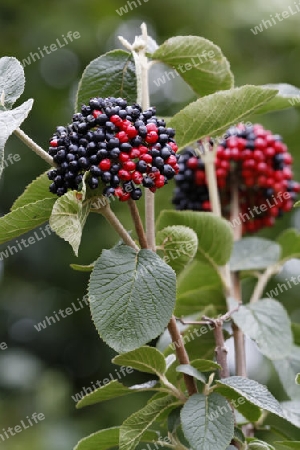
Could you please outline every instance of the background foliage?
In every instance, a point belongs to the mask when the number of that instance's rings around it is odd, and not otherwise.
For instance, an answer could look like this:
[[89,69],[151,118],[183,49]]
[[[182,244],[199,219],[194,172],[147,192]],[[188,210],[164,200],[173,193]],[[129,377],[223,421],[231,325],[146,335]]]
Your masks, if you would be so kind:
[[[100,339],[91,321],[87,307],[68,318],[38,333],[33,325],[84,296],[88,274],[73,272],[68,264],[76,262],[89,264],[97,258],[102,248],[108,248],[116,242],[117,237],[99,216],[89,218],[77,261],[67,244],[53,235],[8,258],[0,267],[0,274],[6,273],[0,284],[0,342],[6,341],[9,349],[0,353],[0,429],[12,426],[34,411],[45,413],[47,421],[3,443],[2,449],[68,450],[82,437],[100,428],[105,428],[121,422],[129,414],[142,405],[143,398],[132,396],[129,403],[122,398],[77,412],[71,396],[98,380],[103,380],[118,367],[109,363],[114,354]],[[211,0],[183,2],[179,0],[150,0],[120,17],[115,10],[127,4],[121,0],[85,0],[38,2],[20,2],[16,0],[2,0],[0,7],[0,55],[16,56],[21,61],[39,48],[54,43],[69,31],[78,31],[82,37],[63,48],[25,67],[27,81],[23,99],[35,98],[33,109],[22,128],[37,142],[45,148],[56,125],[69,123],[73,111],[74,95],[81,73],[90,61],[107,51],[120,47],[117,36],[121,35],[130,40],[139,32],[140,22],[146,21],[151,35],[160,43],[174,35],[199,35],[211,40],[220,47],[229,60],[236,79],[236,85],[286,82],[299,86],[299,52],[300,14],[285,20],[255,36],[250,29],[291,3],[273,0],[265,4],[256,0],[250,4],[244,0]],[[7,167],[0,183],[0,215],[6,213],[16,198],[30,181],[46,169],[46,165],[15,138],[11,137],[5,153],[20,154],[21,161]],[[162,66],[151,71],[152,104],[156,105],[160,115],[170,115],[195,98],[193,92],[177,78],[157,88],[154,81],[169,68]],[[281,112],[250,118],[251,122],[258,121],[275,133],[282,134],[294,158],[295,179],[300,180],[300,158],[298,150],[299,109],[291,109]],[[265,365],[258,375],[255,371],[255,353],[249,353],[253,356],[248,366],[257,380],[268,384],[273,393],[286,400],[272,368]],[[292,314],[293,322],[300,322],[299,294],[300,287],[294,286],[285,297],[284,305]],[[274,237],[287,226],[300,227],[299,209],[277,222],[275,229],[261,233],[266,237]],[[157,193],[157,213],[170,204],[172,186]],[[282,281],[299,272],[299,261],[288,263],[281,277]],[[125,206],[114,203],[113,207],[124,222],[131,227]],[[123,379],[125,383],[146,381],[149,377],[132,374]]]

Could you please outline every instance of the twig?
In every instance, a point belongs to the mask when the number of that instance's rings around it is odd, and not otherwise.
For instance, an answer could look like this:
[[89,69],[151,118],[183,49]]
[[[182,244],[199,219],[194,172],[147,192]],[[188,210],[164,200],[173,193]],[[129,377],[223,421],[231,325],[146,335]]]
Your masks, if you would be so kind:
[[54,162],[52,157],[44,150],[39,146],[27,135],[19,128],[17,128],[14,132],[15,135],[32,150],[39,156],[49,164],[52,166],[56,166],[55,162]]
[[129,207],[130,211],[135,227],[136,232],[139,239],[139,241],[141,248],[146,249],[148,248],[148,245],[146,236],[141,218],[136,204],[134,200],[130,199],[127,203]]
[[249,303],[254,303],[256,302],[262,297],[264,289],[272,275],[276,274],[280,269],[281,268],[276,265],[271,265],[273,266],[268,267],[264,273],[259,275],[259,277],[256,285]]
[[[172,339],[172,341],[175,345],[176,353],[178,360],[180,364],[188,364],[190,363],[188,355],[185,348],[183,339],[176,323],[176,319],[173,315],[168,325],[168,329]],[[190,395],[197,393],[197,387],[194,379],[191,375],[183,374],[185,383],[189,394]]]
[[123,240],[125,244],[133,248],[134,250],[139,251],[139,248],[128,233],[119,220],[113,212],[110,207],[108,203],[105,207],[103,207],[96,212],[98,212],[104,216],[105,218],[115,230],[118,234]]
[[216,319],[210,318],[206,316],[202,316],[203,320],[199,321],[188,321],[182,318],[177,318],[175,319],[179,321],[184,325],[214,325],[215,321],[217,320],[222,322],[223,323],[229,319],[230,319],[233,313],[238,311],[240,307],[240,304],[236,307],[222,316]]
[[220,373],[220,378],[226,378],[230,375],[228,366],[227,355],[228,351],[225,345],[224,335],[222,326],[224,322],[215,319],[214,324],[214,331],[213,329],[216,345],[215,351],[217,363],[221,366]]

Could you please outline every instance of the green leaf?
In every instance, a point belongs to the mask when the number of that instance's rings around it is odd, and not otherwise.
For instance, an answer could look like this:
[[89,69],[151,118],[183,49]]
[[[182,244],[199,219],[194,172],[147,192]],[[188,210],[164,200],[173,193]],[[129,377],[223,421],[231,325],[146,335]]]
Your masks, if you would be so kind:
[[80,110],[82,104],[88,104],[91,97],[121,97],[132,103],[136,101],[137,95],[137,85],[135,71],[135,67],[132,55],[128,52],[121,50],[113,50],[93,60],[85,69],[79,84],[77,95],[75,110],[76,112]]
[[179,402],[175,400],[172,396],[166,396],[153,401],[148,404],[143,408],[133,414],[125,420],[120,429],[120,441],[119,446],[120,450],[133,450],[137,446],[146,430],[167,411],[171,410],[179,406]]
[[[114,427],[108,429],[102,430],[98,432],[94,433],[87,437],[81,440],[73,450],[108,450],[114,447],[118,447],[119,443],[120,427]],[[156,432],[148,430],[142,435],[141,441],[146,442],[152,442],[157,440],[158,436]]]
[[204,96],[225,89],[230,89],[234,84],[233,74],[230,70],[230,65],[228,61],[222,53],[220,48],[207,39],[197,36],[177,36],[169,39],[162,44],[151,56],[152,58],[168,65],[177,70],[178,74],[185,80],[198,96]]
[[[24,70],[20,62],[16,58],[12,57],[2,57],[0,60],[0,96],[3,95],[4,99],[4,109],[10,109],[17,99],[20,97],[24,90],[25,82]],[[1,105],[0,107],[2,110],[3,106]]]
[[208,396],[200,394],[196,394],[190,397],[182,409],[181,414],[181,419],[183,431],[186,438],[193,449],[200,450],[223,450],[229,445],[234,434],[234,417],[229,404],[221,395],[214,393]]
[[95,300],[91,305],[91,313],[97,329],[100,335],[106,343],[119,353],[131,351],[145,344],[160,335],[168,324],[174,308],[176,291],[176,279],[174,271],[153,252],[148,250],[141,250],[137,252],[126,245],[109,250],[104,250],[96,263],[90,279],[89,293]]
[[46,222],[49,218],[56,198],[53,195],[53,199],[46,199],[35,202],[14,210],[11,212],[0,218],[0,244],[15,238],[29,231]]
[[253,404],[276,415],[280,417],[285,417],[281,407],[279,403],[268,390],[266,387],[253,380],[238,376],[235,376],[224,379],[216,381],[217,386],[225,386],[233,390],[240,395]]
[[253,270],[259,270],[264,269],[278,262],[280,255],[281,249],[279,245],[272,241],[267,239],[256,237],[247,237],[249,238],[244,238],[234,243],[233,250],[230,261],[230,268],[232,271]]
[[151,391],[153,388],[141,388],[143,387],[138,388],[134,387],[133,389],[125,386],[116,380],[113,380],[96,390],[82,398],[77,404],[76,407],[78,409],[95,404],[108,400],[118,397],[138,392],[147,391]]
[[284,231],[280,234],[276,240],[281,247],[281,252],[280,259],[282,263],[290,259],[295,258],[300,258],[300,233],[295,229],[289,229]]
[[273,365],[284,388],[288,396],[292,399],[300,399],[300,390],[299,386],[295,383],[295,379],[298,373],[300,365],[300,347],[293,346],[291,350],[289,355],[284,358],[273,361]]
[[296,323],[292,323],[292,331],[294,339],[294,342],[296,346],[300,346],[300,324]]
[[50,183],[46,173],[43,173],[27,186],[24,191],[17,199],[13,204],[11,208],[11,211],[15,210],[26,205],[46,198],[50,198],[56,200],[54,194],[49,191],[49,187]]
[[198,239],[198,244],[197,259],[201,261],[207,262],[217,268],[220,265],[225,265],[229,258],[232,250],[233,242],[233,238],[231,228],[227,221],[221,218],[217,217],[212,213],[205,212],[164,210],[160,214],[157,221],[157,230],[160,230],[171,225],[181,225],[186,226],[192,229],[196,232]]
[[300,374],[299,372],[296,376],[295,380],[296,384],[300,385]]
[[224,286],[218,270],[214,266],[198,260],[195,260],[183,270],[177,279],[177,297],[175,311],[175,315],[179,317],[186,315],[197,314],[208,306],[213,305],[218,315],[226,312],[226,300],[224,292]]
[[198,239],[195,231],[188,227],[179,225],[180,226],[169,226],[158,232],[156,239],[158,248],[157,252],[161,258],[175,270],[176,274],[180,273],[188,264],[193,259],[196,254],[198,246]]
[[240,428],[236,427],[234,429],[234,439],[239,441],[240,443],[244,443],[245,441],[245,436],[243,432]]
[[55,233],[70,244],[76,256],[78,256],[78,250],[80,245],[83,229],[90,210],[90,205],[91,201],[82,202],[78,196],[76,191],[69,191],[61,197],[55,202],[49,222],[52,229]]
[[206,377],[200,372],[189,364],[182,364],[176,367],[176,371],[179,372],[189,375],[195,378],[205,384],[206,382]]
[[275,448],[271,445],[263,441],[254,439],[248,443],[248,450],[275,450]]
[[289,401],[281,402],[281,406],[283,410],[285,418],[296,427],[300,428],[300,400],[295,400],[293,401]]
[[114,364],[129,366],[139,371],[148,373],[152,373],[160,377],[166,372],[166,363],[164,355],[154,347],[143,346],[135,350],[121,355],[117,355],[112,361]]
[[168,125],[176,130],[176,141],[180,149],[191,144],[200,139],[206,136],[217,136],[222,134],[231,125],[248,116],[265,103],[272,99],[276,95],[277,91],[264,89],[259,87],[246,85],[242,87],[220,92],[201,98],[190,104],[174,116],[168,124]]
[[31,109],[33,104],[33,100],[29,99],[24,103],[20,106],[12,110],[4,111],[0,110],[0,177],[3,171],[4,159],[4,149],[6,142],[9,137],[22,123],[28,115]]
[[71,268],[76,271],[83,272],[90,272],[94,269],[95,263],[92,263],[88,265],[70,264],[70,266]]
[[261,86],[260,87],[268,89],[274,89],[278,90],[278,94],[269,102],[265,105],[260,108],[256,113],[258,114],[276,111],[288,108],[295,106],[295,107],[300,106],[300,89],[292,85],[284,83],[278,84],[269,84]]
[[255,303],[240,307],[239,310],[232,315],[233,320],[244,333],[256,342],[261,352],[271,360],[278,360],[290,354],[293,342],[291,328],[291,323],[288,315],[282,304],[272,299],[263,299]]
[[278,444],[285,447],[290,449],[294,449],[299,450],[300,446],[300,441],[277,441],[273,443],[276,444]]
[[218,364],[212,361],[203,359],[196,359],[190,363],[193,367],[202,372],[208,372],[215,371],[221,369],[221,366]]

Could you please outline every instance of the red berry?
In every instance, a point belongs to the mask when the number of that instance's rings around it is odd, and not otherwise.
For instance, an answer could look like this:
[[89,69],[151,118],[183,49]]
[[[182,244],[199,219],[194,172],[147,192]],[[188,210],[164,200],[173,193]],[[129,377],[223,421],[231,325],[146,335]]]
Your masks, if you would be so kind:
[[111,167],[111,161],[108,159],[103,159],[99,164],[99,168],[104,171],[109,171]]
[[152,144],[156,143],[158,139],[158,135],[157,132],[153,131],[150,131],[147,135],[145,139],[146,142]]
[[195,173],[195,181],[196,185],[201,185],[206,183],[206,175],[204,171],[198,170]]
[[131,180],[132,176],[131,175],[128,171],[124,169],[120,169],[118,173],[119,178],[122,180],[127,181]]
[[147,131],[147,132],[154,131],[155,131],[157,134],[158,130],[157,126],[153,123],[150,123],[146,125]]
[[140,145],[138,149],[139,149],[140,153],[140,154],[144,154],[148,152],[149,149],[147,147]]
[[136,166],[136,163],[130,160],[123,163],[123,169],[124,169],[130,172],[131,171],[135,170]]
[[165,177],[162,175],[161,174],[158,178],[158,179],[155,180],[155,186],[156,188],[160,188],[164,186],[165,184]]
[[138,133],[138,132],[134,126],[128,126],[126,130],[126,132],[129,138],[132,139],[136,137]]
[[132,148],[132,149],[129,154],[129,155],[131,159],[135,159],[139,157],[141,153],[139,149],[137,148]]
[[103,113],[99,110],[94,110],[92,114],[95,119],[96,119]]
[[110,121],[114,124],[119,127],[122,123],[123,121],[118,115],[114,115],[110,117]]
[[[194,170],[198,168],[198,161],[197,157],[191,157],[187,162],[187,167],[191,169],[195,169]],[[171,157],[170,155],[169,160]]]
[[125,131],[121,131],[117,133],[116,134],[116,138],[118,138],[121,144],[122,143],[127,143],[129,140],[128,136]]
[[132,181],[136,184],[141,184],[143,180],[143,176],[140,172],[136,171],[134,173],[133,171],[132,177]]
[[139,159],[146,162],[147,164],[151,164],[153,159],[151,155],[147,154],[142,154],[144,155],[141,155]]
[[177,144],[173,142],[169,142],[168,144],[175,153],[178,151],[178,146]]
[[[166,164],[168,164],[172,166],[173,168],[177,163],[177,159],[175,155],[171,155],[166,161]],[[197,163],[198,165],[198,162]]]
[[131,156],[128,154],[124,152],[121,152],[119,156],[119,160],[122,162],[124,162],[128,161]]
[[58,141],[54,139],[50,141],[50,146],[53,147],[57,147],[58,145]]

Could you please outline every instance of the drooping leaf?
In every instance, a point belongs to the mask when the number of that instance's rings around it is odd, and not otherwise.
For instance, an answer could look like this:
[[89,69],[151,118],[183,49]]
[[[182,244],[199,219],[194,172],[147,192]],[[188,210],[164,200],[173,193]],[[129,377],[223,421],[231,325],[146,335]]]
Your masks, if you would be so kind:
[[55,233],[66,241],[71,245],[76,256],[78,256],[78,250],[81,242],[82,232],[90,210],[91,201],[82,202],[81,198],[78,198],[76,191],[69,191],[55,202],[49,222],[52,229]]
[[191,361],[191,363],[190,363],[193,367],[202,372],[208,372],[217,370],[221,369],[221,366],[215,362],[213,361],[201,359],[198,359]]
[[223,396],[214,393],[208,396],[200,394],[196,394],[190,397],[182,409],[181,414],[181,419],[183,431],[185,436],[192,448],[199,450],[225,450],[230,443],[234,434],[234,417],[229,404]]
[[165,373],[166,369],[166,363],[164,355],[160,351],[155,348],[146,346],[143,346],[137,349],[121,355],[117,355],[112,361],[114,364],[129,366],[139,371],[148,373],[152,373],[160,377]]
[[217,312],[217,314],[222,314],[226,312],[226,300],[224,292],[224,286],[221,277],[217,268],[212,265],[198,260],[195,260],[181,272],[177,279],[177,297],[175,311],[175,315],[179,317],[185,315],[198,314],[209,305],[213,305]]
[[290,259],[295,258],[300,258],[300,233],[295,229],[289,229],[284,231],[280,234],[276,240],[281,247],[281,251],[280,260],[282,263]]
[[178,36],[168,39],[150,56],[154,59],[164,63],[174,68],[181,77],[185,80],[198,96],[208,95],[220,90],[229,89],[233,87],[234,83],[233,75],[228,61],[222,53],[220,48],[207,39],[197,36]]
[[4,149],[6,142],[9,137],[22,123],[28,115],[31,109],[33,104],[33,100],[29,99],[17,108],[10,110],[4,111],[0,109],[0,177],[3,171],[4,161]]
[[274,89],[278,90],[278,94],[269,102],[261,107],[255,112],[258,114],[281,110],[292,107],[296,107],[300,106],[300,89],[292,85],[284,83],[280,83],[278,84],[269,84],[261,86],[260,87],[268,89]]
[[176,280],[174,271],[153,252],[148,250],[135,251],[126,245],[103,251],[96,263],[90,279],[89,294],[94,296],[95,300],[91,305],[92,316],[100,336],[117,352],[122,353],[134,350],[155,338],[164,331],[171,317],[175,302]]
[[300,397],[299,400],[288,401],[282,402],[280,404],[283,410],[285,418],[296,427],[300,428]]
[[190,211],[179,211],[165,210],[160,213],[157,222],[157,230],[160,230],[171,225],[181,225],[186,226],[192,229],[196,232],[198,239],[198,249],[196,257],[201,261],[207,262],[215,267],[226,264],[231,254],[233,242],[233,238],[231,229],[227,221],[216,216],[211,213]]
[[25,82],[24,70],[20,62],[16,58],[12,57],[2,57],[0,60],[0,96],[3,96],[4,102],[4,107],[0,104],[0,109],[10,109],[18,98],[20,97],[24,90]]
[[241,329],[245,334],[256,342],[261,352],[271,360],[278,360],[290,354],[293,342],[291,328],[291,323],[288,315],[282,304],[272,299],[263,299],[255,303],[240,307],[238,311],[233,313],[232,317],[234,321]]
[[116,380],[113,380],[108,383],[100,387],[92,392],[88,394],[84,397],[77,403],[76,408],[78,409],[105,401],[110,399],[143,391],[148,391],[152,389],[151,387],[147,388],[148,387],[136,389],[138,388],[134,387],[133,389],[125,386]]
[[71,268],[76,271],[83,272],[91,272],[93,269],[95,265],[95,263],[93,263],[88,265],[70,264],[70,266]]
[[216,382],[218,386],[224,386],[229,388],[239,394],[254,405],[258,406],[260,408],[268,411],[280,417],[285,417],[281,407],[279,403],[268,390],[266,387],[253,380],[238,376],[233,376],[228,378],[223,379]]
[[288,396],[292,399],[300,399],[300,390],[299,386],[295,383],[295,379],[298,373],[300,365],[300,347],[293,346],[289,354],[285,358],[279,359],[273,362],[274,367],[283,386]]
[[198,239],[195,231],[188,227],[179,225],[180,226],[169,226],[158,232],[156,238],[157,252],[163,259],[167,263],[175,270],[176,274],[180,273],[188,264],[193,259],[196,254],[198,246]]
[[11,208],[11,211],[15,210],[28,204],[33,203],[40,200],[44,200],[46,198],[50,198],[55,200],[57,199],[54,194],[49,191],[49,187],[50,183],[46,173],[43,173],[27,186],[22,194],[16,199]]
[[[102,430],[98,432],[94,433],[87,437],[81,440],[73,450],[108,450],[115,447],[119,446],[120,427],[114,427],[108,429]],[[141,439],[142,442],[152,442],[157,440],[158,436],[155,431],[147,430],[143,435]]]
[[244,238],[234,243],[233,251],[230,260],[230,268],[232,271],[253,270],[265,269],[279,261],[281,249],[279,245],[273,241],[257,237],[247,237],[249,238]]
[[146,430],[162,415],[167,411],[170,411],[181,404],[171,396],[165,396],[163,397],[152,401],[143,408],[130,416],[125,420],[120,429],[120,439],[119,446],[120,450],[133,450],[137,446]]
[[242,87],[233,89],[226,91],[221,91],[201,98],[187,106],[172,118],[168,125],[176,130],[176,141],[180,149],[206,136],[220,136],[230,125],[235,124],[252,113],[261,106],[269,101],[276,95],[277,91],[265,89],[259,87],[246,85]]
[[180,365],[176,367],[176,371],[179,372],[189,375],[195,378],[205,384],[206,382],[206,377],[194,367],[192,365],[188,364],[180,364]]
[[128,102],[135,103],[137,96],[137,85],[136,81],[135,68],[132,55],[128,52],[121,50],[113,50],[93,60],[85,69],[79,84],[77,95],[75,110],[76,112],[80,110],[82,104],[88,104],[91,97],[121,97],[127,99]]
[[49,218],[56,198],[53,195],[53,199],[51,198],[38,201],[19,208],[11,212],[0,218],[0,244],[20,236],[46,222]]

